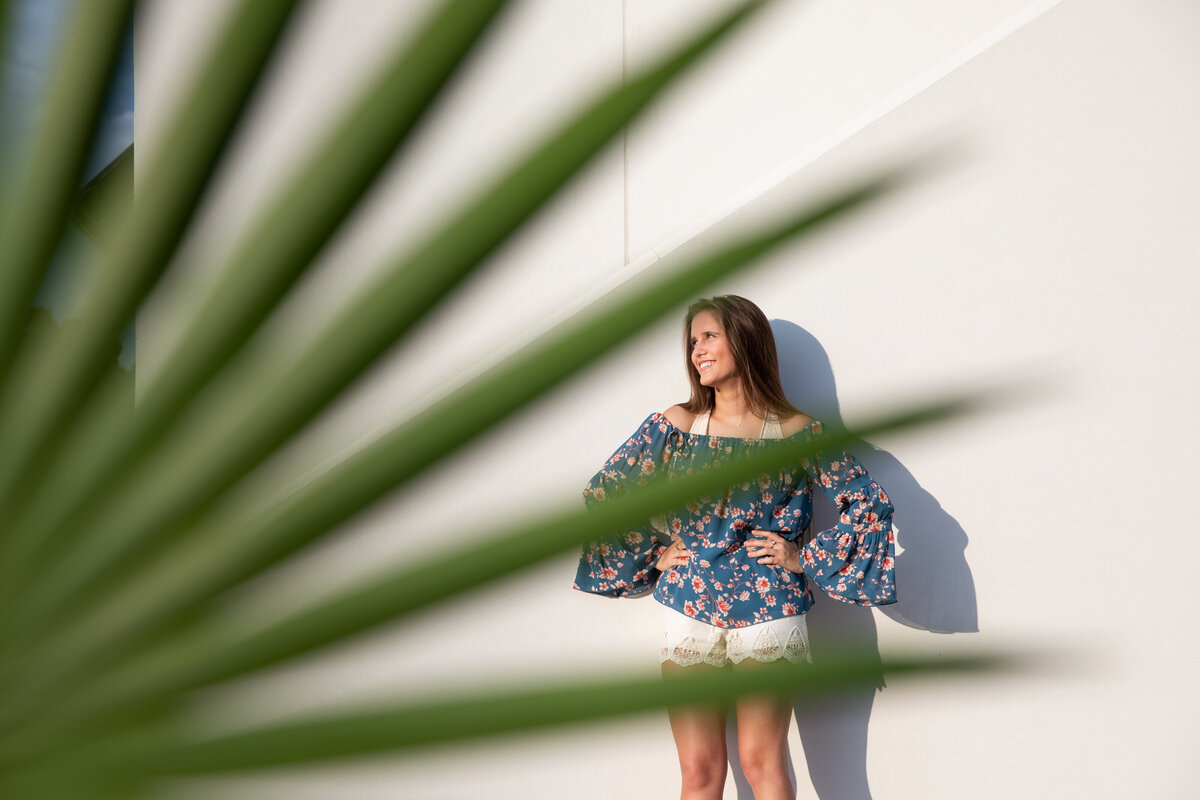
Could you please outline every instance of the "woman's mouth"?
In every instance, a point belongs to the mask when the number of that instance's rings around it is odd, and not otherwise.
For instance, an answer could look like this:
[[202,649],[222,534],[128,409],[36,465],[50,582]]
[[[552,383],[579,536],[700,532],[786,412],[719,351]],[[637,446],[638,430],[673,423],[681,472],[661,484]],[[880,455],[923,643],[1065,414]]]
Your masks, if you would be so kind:
[[715,364],[715,360],[705,360],[699,362],[697,366],[699,371],[705,371],[711,367]]

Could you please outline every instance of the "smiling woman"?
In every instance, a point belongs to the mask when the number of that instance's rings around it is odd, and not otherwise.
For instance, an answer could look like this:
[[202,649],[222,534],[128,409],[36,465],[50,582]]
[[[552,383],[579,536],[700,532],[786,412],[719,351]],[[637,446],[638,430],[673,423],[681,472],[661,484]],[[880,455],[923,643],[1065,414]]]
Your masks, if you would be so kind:
[[[811,661],[804,615],[813,603],[810,582],[838,600],[865,606],[895,603],[893,508],[885,492],[848,453],[824,453],[671,511],[619,536],[616,542],[596,543],[583,548],[575,588],[608,596],[629,596],[653,588],[656,599],[665,606],[661,660],[664,677],[735,664],[739,669],[782,660],[799,664]],[[762,310],[745,298],[731,295],[693,302],[683,323],[691,396],[687,402],[651,415],[593,478],[583,494],[592,505],[660,475],[669,479],[703,471],[786,437],[820,442],[821,425],[789,404],[780,384],[774,338]],[[755,696],[738,699],[736,707],[740,763],[758,798],[792,797],[785,745],[792,705],[791,696]],[[680,759],[684,798],[721,797],[725,776],[725,707],[675,707],[668,711]],[[812,484],[817,483],[839,511],[839,523],[800,545],[812,517]]]
[[678,407],[681,419],[684,412],[693,416],[707,412],[711,414],[710,429],[719,433],[731,424],[740,431],[747,419],[764,421],[773,413],[800,427],[810,421],[787,401],[780,382],[775,344],[767,319],[758,307],[744,298],[731,295],[700,300],[690,306],[684,324],[685,348],[689,355],[688,376],[692,394],[688,402]]

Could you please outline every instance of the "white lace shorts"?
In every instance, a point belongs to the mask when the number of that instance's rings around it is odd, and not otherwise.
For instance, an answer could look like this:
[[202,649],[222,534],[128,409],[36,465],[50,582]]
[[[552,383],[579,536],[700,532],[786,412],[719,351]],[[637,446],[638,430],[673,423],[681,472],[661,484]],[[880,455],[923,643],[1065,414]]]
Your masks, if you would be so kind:
[[770,662],[783,658],[792,663],[810,663],[811,659],[806,623],[803,614],[737,628],[720,628],[693,619],[669,607],[664,607],[664,623],[661,662],[671,661],[682,666],[690,666],[703,663],[721,668],[730,662],[737,664],[748,658],[761,662]]

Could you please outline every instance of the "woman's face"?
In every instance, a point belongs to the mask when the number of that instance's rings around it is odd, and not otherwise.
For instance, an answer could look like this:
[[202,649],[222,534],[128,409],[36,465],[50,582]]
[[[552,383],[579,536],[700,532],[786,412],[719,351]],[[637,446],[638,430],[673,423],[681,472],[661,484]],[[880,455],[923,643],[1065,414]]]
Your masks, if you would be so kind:
[[705,310],[697,314],[693,319],[690,332],[690,357],[693,367],[697,370],[701,385],[718,388],[737,377],[737,367],[723,328],[717,315],[713,311]]

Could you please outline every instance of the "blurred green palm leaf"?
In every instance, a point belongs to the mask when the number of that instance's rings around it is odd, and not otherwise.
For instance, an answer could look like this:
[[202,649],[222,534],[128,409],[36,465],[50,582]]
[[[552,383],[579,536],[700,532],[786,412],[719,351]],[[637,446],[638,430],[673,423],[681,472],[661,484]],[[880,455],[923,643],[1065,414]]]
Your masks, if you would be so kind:
[[[0,274],[0,493],[4,522],[0,550],[0,796],[134,797],[159,775],[206,774],[398,749],[635,711],[681,701],[785,685],[799,692],[823,692],[862,677],[866,665],[831,661],[815,669],[709,676],[666,685],[636,677],[524,689],[517,683],[463,697],[363,711],[351,709],[271,727],[204,735],[188,729],[177,710],[189,692],[299,657],[612,532],[662,507],[803,456],[803,446],[782,447],[687,482],[654,486],[593,513],[546,514],[516,529],[498,530],[472,553],[394,568],[264,627],[231,627],[212,611],[222,594],[276,566],[535,400],[714,282],[771,250],[879,196],[904,179],[904,170],[863,181],[665,275],[642,276],[621,300],[599,302],[267,509],[214,502],[289,441],[478,267],[683,71],[743,22],[760,3],[740,5],[679,47],[593,100],[410,246],[391,256],[377,283],[300,353],[244,347],[341,227],[503,8],[504,0],[450,0],[433,13],[407,47],[398,51],[271,202],[222,264],[214,292],[177,314],[186,321],[161,375],[144,389],[133,414],[126,380],[110,375],[107,348],[167,271],[298,1],[248,0],[240,5],[175,111],[166,146],[146,168],[132,212],[122,222],[79,320],[56,337],[25,326],[30,300],[62,235],[132,2],[81,3],[59,70],[27,171],[0,186],[0,235],[7,266]],[[943,419],[965,405],[953,402],[882,416],[870,430],[885,430]],[[896,672],[979,668],[983,660],[893,661]]]

